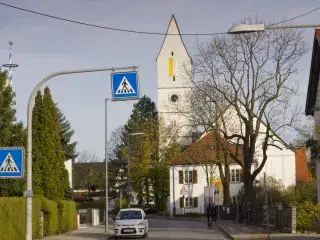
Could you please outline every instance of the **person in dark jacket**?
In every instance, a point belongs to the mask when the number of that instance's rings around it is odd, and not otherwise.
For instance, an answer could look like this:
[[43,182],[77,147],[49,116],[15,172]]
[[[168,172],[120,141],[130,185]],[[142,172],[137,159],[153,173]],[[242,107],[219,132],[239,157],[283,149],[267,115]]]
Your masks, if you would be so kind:
[[217,218],[217,206],[215,205],[211,206],[213,207],[213,222],[216,222]]
[[207,224],[209,228],[209,225],[210,217],[212,218],[212,222],[213,220],[214,207],[210,204],[209,204],[206,209],[207,219]]

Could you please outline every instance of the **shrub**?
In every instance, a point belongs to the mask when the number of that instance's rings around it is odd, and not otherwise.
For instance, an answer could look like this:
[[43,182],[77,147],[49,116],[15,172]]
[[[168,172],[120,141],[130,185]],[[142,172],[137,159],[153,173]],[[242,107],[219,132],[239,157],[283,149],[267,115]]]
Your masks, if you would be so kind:
[[58,203],[59,228],[59,232],[61,233],[69,231],[76,229],[77,225],[76,210],[76,206],[74,202],[72,201],[68,201],[60,200]]
[[317,215],[317,205],[315,205],[311,202],[307,201],[302,203],[296,204],[298,203],[294,204],[297,206],[297,230],[304,233],[306,231],[311,231],[313,223],[316,221]]
[[[5,236],[7,240],[25,240],[25,198],[23,197],[4,197],[0,199],[0,232],[1,240]],[[41,200],[34,197],[33,202],[33,238],[40,238],[40,222]]]
[[87,209],[91,208],[96,209],[105,209],[105,202],[103,201],[98,201],[96,202],[77,202],[76,204],[76,208],[79,209]]
[[41,209],[44,213],[44,236],[49,236],[58,233],[58,229],[59,225],[58,226],[59,221],[58,216],[58,210],[56,202],[49,200],[42,196],[35,196],[35,197],[40,199],[41,201],[42,206]]
[[[123,208],[127,208],[128,206],[128,202],[126,198],[122,198],[121,203],[122,201],[122,206],[121,207]],[[120,199],[117,199],[115,203],[115,206],[116,210],[120,210],[120,203]]]

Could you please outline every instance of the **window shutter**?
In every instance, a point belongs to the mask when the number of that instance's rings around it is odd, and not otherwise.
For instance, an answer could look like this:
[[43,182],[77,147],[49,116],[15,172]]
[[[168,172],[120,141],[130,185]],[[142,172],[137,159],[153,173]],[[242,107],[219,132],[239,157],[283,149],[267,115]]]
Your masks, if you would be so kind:
[[240,182],[244,182],[244,176],[243,169],[240,169],[239,173],[240,172],[239,176],[240,174]]
[[194,207],[198,207],[198,197],[194,197],[193,200]]
[[194,184],[198,183],[197,170],[193,170],[193,183],[196,183]]
[[184,208],[184,197],[180,197],[180,208]]
[[179,184],[183,184],[183,171],[181,170],[179,170]]

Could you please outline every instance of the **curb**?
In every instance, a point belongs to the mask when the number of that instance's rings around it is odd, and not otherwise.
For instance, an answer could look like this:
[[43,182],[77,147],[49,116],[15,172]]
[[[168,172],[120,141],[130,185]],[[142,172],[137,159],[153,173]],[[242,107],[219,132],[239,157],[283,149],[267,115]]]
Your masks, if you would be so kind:
[[219,229],[223,232],[226,237],[231,240],[236,240],[225,228],[220,225],[217,225]]

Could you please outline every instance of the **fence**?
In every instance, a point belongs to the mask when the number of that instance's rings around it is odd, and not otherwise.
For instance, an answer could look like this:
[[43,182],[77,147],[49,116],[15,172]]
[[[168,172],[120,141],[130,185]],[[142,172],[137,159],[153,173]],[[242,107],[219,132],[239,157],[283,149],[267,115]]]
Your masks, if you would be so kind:
[[[267,219],[267,214],[266,207],[263,205],[250,206],[240,205],[233,205],[226,207],[224,206],[220,208],[219,214],[222,219],[230,220],[234,220],[237,222],[242,222],[248,224],[252,224],[257,225],[264,228],[268,228]],[[270,206],[268,210],[269,224],[269,229],[276,231],[290,233],[296,233],[296,207],[286,207],[284,208],[280,206]]]

